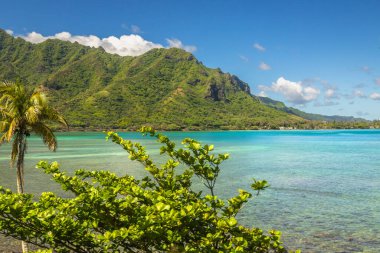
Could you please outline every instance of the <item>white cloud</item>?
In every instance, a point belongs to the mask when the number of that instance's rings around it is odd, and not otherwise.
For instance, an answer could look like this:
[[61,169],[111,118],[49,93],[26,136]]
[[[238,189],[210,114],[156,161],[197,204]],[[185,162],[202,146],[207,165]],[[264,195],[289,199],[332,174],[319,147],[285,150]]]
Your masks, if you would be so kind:
[[340,95],[338,94],[337,93],[336,89],[332,87],[328,88],[325,91],[325,99],[328,100],[336,99],[340,99]]
[[266,91],[260,91],[258,95],[258,96],[263,97],[268,97],[266,93],[264,92]]
[[7,29],[4,31],[10,35],[13,35],[14,33],[12,30],[8,29]]
[[249,61],[249,58],[243,55],[239,55],[239,58],[244,61],[247,62]]
[[312,101],[318,98],[320,91],[312,86],[306,86],[301,82],[295,82],[287,80],[283,77],[279,77],[277,81],[273,83],[270,87],[261,85],[259,87],[260,90],[265,91],[269,90],[275,92],[280,93],[287,101],[292,103],[301,105]]
[[173,47],[178,48],[184,49],[186,51],[191,53],[196,51],[198,49],[195,46],[191,45],[184,45],[180,40],[176,39],[166,39],[166,40],[168,43],[168,47],[171,48]]
[[256,43],[252,46],[259,51],[263,52],[266,51],[266,48],[258,43]]
[[143,33],[143,32],[139,26],[132,24],[133,25],[123,24],[121,26],[122,28],[132,32],[134,34],[139,34]]
[[131,29],[132,33],[137,34],[142,33],[142,32],[139,26],[135,25],[131,25]]
[[45,37],[41,34],[34,32],[32,32],[30,33],[25,36],[18,36],[32,43],[40,43],[50,38],[46,37]]
[[330,88],[325,91],[325,96],[328,98],[333,98],[335,95],[335,90]]
[[362,90],[358,89],[355,89],[353,92],[353,96],[356,97],[361,98],[365,98],[367,97]]
[[[337,93],[335,88],[331,87],[324,87],[327,89],[325,89],[323,102],[317,102],[313,105],[318,106],[329,106],[338,105],[339,103],[334,100],[336,100],[340,99],[340,97]],[[325,86],[327,86],[326,84]]]
[[373,93],[368,97],[374,100],[380,100],[380,93],[375,92]]
[[133,34],[129,35],[123,35],[119,38],[114,36],[110,36],[106,38],[100,38],[94,35],[82,36],[73,35],[68,32],[64,32],[58,33],[53,36],[44,36],[41,34],[35,32],[31,32],[25,36],[19,36],[22,38],[30,42],[35,43],[40,43],[48,39],[57,39],[65,41],[76,42],[83,45],[97,48],[102,46],[106,52],[116,54],[123,56],[135,56],[140,55],[146,52],[151,49],[156,48],[162,48],[163,46],[143,39],[141,36]]
[[117,54],[124,56],[137,56],[142,54],[154,48],[162,48],[162,45],[158,44],[148,41],[144,40],[141,36],[132,34],[130,35],[123,35],[119,38],[112,36],[102,39],[100,46],[104,48],[106,52]]
[[270,87],[263,85],[258,85],[258,89],[262,91],[271,91],[272,90],[271,87]]
[[263,62],[262,61],[258,67],[260,70],[266,71],[271,70],[271,67],[267,64]]
[[[22,35],[18,36],[32,43],[40,43],[49,39],[57,39],[65,41],[73,42],[77,42],[83,45],[97,48],[102,47],[106,52],[123,56],[137,56],[142,54],[154,48],[163,48],[164,46],[160,44],[151,42],[146,40],[139,35],[135,34],[123,35],[119,37],[111,36],[104,38],[100,38],[94,35],[83,36],[79,35],[73,35],[68,32],[64,32],[58,33],[52,36],[43,36],[42,34],[35,32],[31,32],[26,35]],[[175,47],[181,48],[189,52],[194,52],[197,48],[194,46],[184,45],[180,40],[176,39],[168,39],[168,48]]]

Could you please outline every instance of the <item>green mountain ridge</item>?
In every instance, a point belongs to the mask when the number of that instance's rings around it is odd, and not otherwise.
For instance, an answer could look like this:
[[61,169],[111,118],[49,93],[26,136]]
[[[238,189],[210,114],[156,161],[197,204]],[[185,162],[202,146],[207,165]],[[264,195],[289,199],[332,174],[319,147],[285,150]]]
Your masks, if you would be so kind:
[[335,121],[344,122],[367,122],[368,120],[361,118],[356,118],[352,116],[345,116],[333,115],[329,116],[325,115],[309,113],[304,112],[298,109],[291,107],[287,107],[283,102],[274,100],[268,97],[260,97],[259,95],[258,99],[264,104],[275,109],[289,113],[300,117],[308,120],[319,121],[324,121],[331,122]]
[[142,125],[150,125],[160,129],[167,130],[232,129],[274,128],[280,126],[293,126],[306,121],[301,115],[264,104],[261,99],[250,94],[249,85],[233,75],[206,67],[191,54],[181,49],[153,49],[142,55],[135,57],[124,57],[107,53],[101,48],[91,48],[74,43],[57,40],[50,40],[37,44],[32,44],[20,38],[15,38],[0,29],[0,80],[20,80],[34,86],[43,85],[48,91],[51,103],[64,114],[70,124],[75,127],[136,129]]

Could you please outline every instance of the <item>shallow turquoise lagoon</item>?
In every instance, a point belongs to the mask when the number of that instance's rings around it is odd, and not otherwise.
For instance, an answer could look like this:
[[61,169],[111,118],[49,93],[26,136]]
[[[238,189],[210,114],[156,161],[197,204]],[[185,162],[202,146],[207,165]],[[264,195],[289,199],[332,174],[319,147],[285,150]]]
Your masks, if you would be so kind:
[[[224,165],[218,182],[217,193],[224,198],[228,198],[236,194],[238,188],[249,189],[251,178],[266,179],[272,186],[245,206],[239,218],[244,225],[252,225],[269,229],[274,228],[282,231],[285,244],[292,249],[300,248],[305,252],[380,252],[380,130],[333,130],[331,131],[240,131],[218,132],[172,132],[167,134],[178,143],[185,137],[190,137],[215,146],[215,152],[230,153],[231,157]],[[26,162],[26,191],[36,193],[43,191],[58,191],[57,186],[50,181],[49,177],[34,169],[34,165],[40,160],[59,161],[63,169],[70,172],[78,168],[99,169],[109,169],[121,175],[127,173],[140,177],[144,176],[145,172],[141,166],[128,160],[127,155],[119,146],[105,141],[104,133],[58,133],[59,147],[56,153],[49,152],[38,138],[31,137]],[[1,171],[0,184],[15,189],[15,171],[9,168],[9,146],[0,146],[0,163]],[[164,160],[158,154],[159,144],[149,138],[136,133],[122,133],[123,137],[135,140],[147,145],[151,154],[159,160]],[[201,187],[200,182],[194,187]]]

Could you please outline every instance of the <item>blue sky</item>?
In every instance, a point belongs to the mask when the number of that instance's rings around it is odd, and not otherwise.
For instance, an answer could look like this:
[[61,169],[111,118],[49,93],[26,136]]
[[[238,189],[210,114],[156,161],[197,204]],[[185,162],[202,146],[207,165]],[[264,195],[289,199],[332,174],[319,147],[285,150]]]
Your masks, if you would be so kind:
[[308,112],[327,114],[349,115],[371,119],[380,119],[380,0],[357,0],[247,1],[200,1],[146,1],[142,0],[130,1],[18,1],[14,0],[1,2],[0,28],[7,29],[15,36],[21,36],[35,43],[45,40],[49,36],[72,41],[80,41],[88,45],[105,47],[109,52],[127,55],[137,55],[153,47],[181,47],[191,52],[206,65],[213,68],[220,67],[223,71],[235,74],[250,85],[253,94],[265,95]]

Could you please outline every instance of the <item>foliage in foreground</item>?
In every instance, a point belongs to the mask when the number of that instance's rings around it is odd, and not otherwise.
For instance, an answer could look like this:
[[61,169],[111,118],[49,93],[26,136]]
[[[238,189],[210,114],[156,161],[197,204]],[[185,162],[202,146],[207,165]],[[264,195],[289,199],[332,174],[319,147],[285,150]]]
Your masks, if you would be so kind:
[[49,126],[49,123],[59,123],[64,127],[68,127],[66,120],[54,109],[47,103],[46,96],[42,89],[37,89],[33,90],[19,82],[2,82],[0,85],[0,145],[5,142],[9,142],[13,141],[11,155],[11,165],[13,166],[17,159],[17,184],[18,192],[22,194],[24,187],[24,181],[23,177],[24,171],[24,158],[27,148],[27,140],[31,133],[34,133],[42,138],[44,143],[50,150],[55,151],[57,147],[57,140],[52,130]]
[[[54,109],[48,105],[46,96],[42,89],[37,89],[33,90],[19,82],[2,82],[0,85],[0,145],[5,142],[12,142],[11,161],[12,168],[16,162],[17,180],[17,189],[18,193],[24,193],[24,159],[27,148],[27,140],[31,133],[34,133],[41,137],[50,150],[55,151],[57,146],[57,141],[53,132],[47,123],[59,123],[63,126],[67,126],[66,120]],[[26,243],[22,241],[22,252],[29,252]]]
[[[74,197],[66,199],[49,192],[44,192],[36,202],[31,194],[16,194],[1,187],[0,200],[0,232],[8,236],[24,240],[47,249],[39,252],[122,252],[286,252],[280,241],[280,232],[271,230],[267,235],[259,228],[249,228],[239,225],[235,217],[252,194],[240,189],[239,194],[225,202],[214,195],[214,186],[220,170],[220,164],[228,158],[227,154],[212,155],[213,145],[202,146],[199,142],[188,138],[183,141],[185,148],[176,149],[175,144],[166,137],[149,128],[143,128],[141,132],[155,137],[162,144],[161,153],[169,156],[168,161],[161,166],[155,165],[141,144],[125,140],[113,132],[108,132],[107,136],[129,153],[129,158],[143,164],[151,176],[138,180],[128,175],[119,177],[109,171],[94,171],[78,170],[73,177],[60,170],[57,162],[49,163],[42,161],[36,166],[49,175],[67,191],[73,193]],[[191,189],[193,176],[200,178],[211,194],[202,194]],[[267,187],[267,181],[254,181],[251,187],[258,193]],[[181,164],[185,167],[181,174],[175,168]]]

